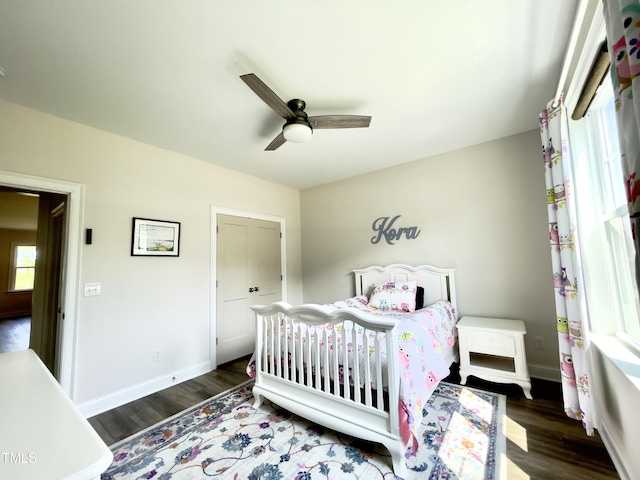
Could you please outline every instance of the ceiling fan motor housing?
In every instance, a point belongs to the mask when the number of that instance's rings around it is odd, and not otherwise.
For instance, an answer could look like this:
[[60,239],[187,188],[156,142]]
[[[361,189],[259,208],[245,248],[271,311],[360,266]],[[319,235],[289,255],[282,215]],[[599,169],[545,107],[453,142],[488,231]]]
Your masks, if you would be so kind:
[[295,116],[288,118],[283,128],[283,133],[286,140],[295,143],[303,143],[310,140],[313,131],[307,115],[304,111],[306,104],[302,99],[292,99],[286,105],[291,109]]
[[302,124],[312,128],[308,120],[308,116],[304,110],[306,106],[306,104],[303,100],[299,99],[293,99],[286,103],[295,115],[295,117],[289,118],[286,123],[287,125],[292,124]]

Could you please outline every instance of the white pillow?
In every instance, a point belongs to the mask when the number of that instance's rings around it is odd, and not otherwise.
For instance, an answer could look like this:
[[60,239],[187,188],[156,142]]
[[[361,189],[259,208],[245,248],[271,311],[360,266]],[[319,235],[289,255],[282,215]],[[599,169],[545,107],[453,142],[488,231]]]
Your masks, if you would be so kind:
[[410,281],[408,282],[390,282],[380,286],[376,286],[370,296],[368,306],[370,308],[384,311],[415,312],[416,304],[417,281]]

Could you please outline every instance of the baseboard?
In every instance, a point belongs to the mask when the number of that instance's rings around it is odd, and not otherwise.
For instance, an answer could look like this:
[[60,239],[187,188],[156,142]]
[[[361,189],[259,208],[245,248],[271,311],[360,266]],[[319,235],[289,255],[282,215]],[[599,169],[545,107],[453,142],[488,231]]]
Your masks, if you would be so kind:
[[31,317],[32,312],[31,308],[26,310],[19,311],[5,312],[1,314],[0,315],[0,320],[11,319],[18,319],[20,318]]
[[545,365],[528,364],[529,372],[531,377],[540,379],[545,380],[557,382],[561,382],[561,375],[559,367],[556,368]]
[[[94,416],[169,387],[207,373],[211,371],[211,365],[209,361],[180,371],[174,372],[112,393],[77,405],[81,413],[87,418]],[[560,382],[560,370],[544,365],[529,364],[530,377],[553,381]]]
[[607,451],[621,480],[637,480],[638,477],[632,477],[625,466],[625,463],[623,459],[619,454],[620,450],[618,448],[613,436],[609,434],[609,430],[605,420],[601,417],[599,418],[598,433]]
[[181,370],[173,372],[163,376],[125,388],[103,396],[77,405],[77,407],[85,418],[91,417],[151,394],[177,384],[207,373],[211,371],[211,363],[208,361],[201,364]]

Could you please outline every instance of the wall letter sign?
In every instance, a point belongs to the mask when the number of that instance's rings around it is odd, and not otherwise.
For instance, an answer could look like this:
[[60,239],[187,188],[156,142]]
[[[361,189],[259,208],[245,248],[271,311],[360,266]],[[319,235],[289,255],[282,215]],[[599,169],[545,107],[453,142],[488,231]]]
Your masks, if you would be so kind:
[[375,220],[372,225],[373,232],[379,232],[371,238],[371,244],[378,244],[383,237],[388,244],[393,245],[395,241],[399,240],[404,233],[407,239],[413,239],[417,238],[420,232],[416,226],[410,227],[401,227],[397,229],[392,227],[400,215],[397,215],[392,218],[388,217],[381,217]]

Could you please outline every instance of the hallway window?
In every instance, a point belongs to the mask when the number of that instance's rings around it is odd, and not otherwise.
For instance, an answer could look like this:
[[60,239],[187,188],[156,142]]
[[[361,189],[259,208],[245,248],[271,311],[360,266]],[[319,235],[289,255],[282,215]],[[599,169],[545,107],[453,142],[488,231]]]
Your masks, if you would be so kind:
[[12,276],[10,280],[10,291],[21,291],[32,290],[34,285],[35,272],[36,250],[35,245],[30,245],[12,244],[12,269],[11,267]]

